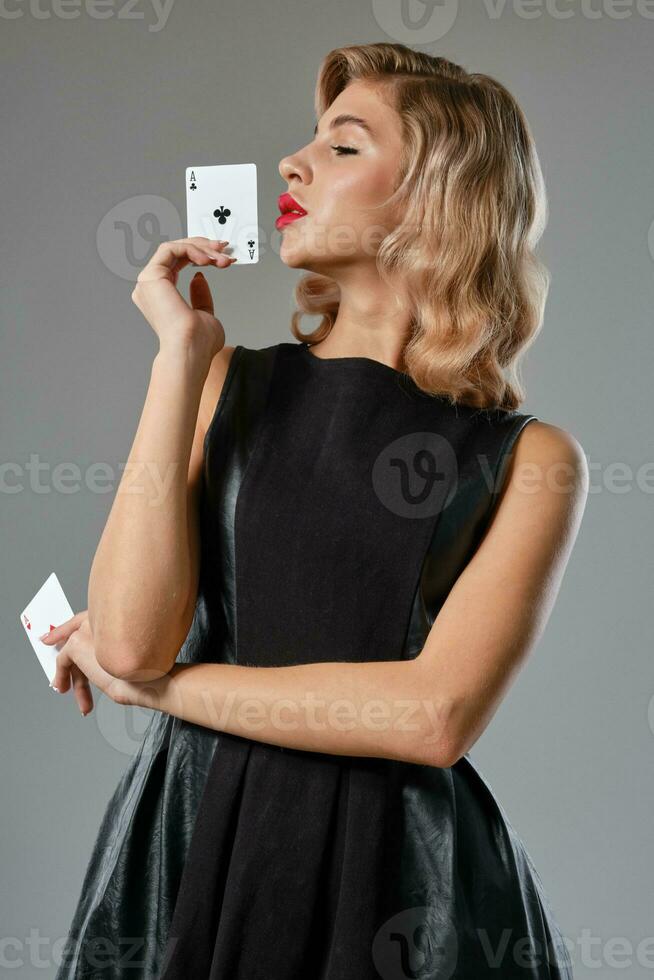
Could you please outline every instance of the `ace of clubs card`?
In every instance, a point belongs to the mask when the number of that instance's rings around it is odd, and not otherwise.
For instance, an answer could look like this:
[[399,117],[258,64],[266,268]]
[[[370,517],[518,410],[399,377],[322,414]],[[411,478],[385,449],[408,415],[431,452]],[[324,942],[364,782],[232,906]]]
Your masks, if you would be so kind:
[[229,245],[225,247],[225,254],[238,258],[235,266],[258,263],[257,166],[253,163],[188,167],[186,174],[187,237],[202,236],[210,239],[229,240]]

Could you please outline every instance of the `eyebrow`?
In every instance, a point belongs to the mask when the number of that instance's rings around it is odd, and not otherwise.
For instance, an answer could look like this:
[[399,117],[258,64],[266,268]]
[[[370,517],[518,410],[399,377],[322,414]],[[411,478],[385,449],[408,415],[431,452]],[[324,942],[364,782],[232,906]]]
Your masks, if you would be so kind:
[[[366,120],[358,116],[346,113],[339,115],[332,119],[329,125],[329,129],[332,130],[342,125],[351,124],[357,125],[366,131],[370,136],[374,138],[374,132]],[[316,124],[314,131],[314,135],[317,135],[318,131],[318,125]]]

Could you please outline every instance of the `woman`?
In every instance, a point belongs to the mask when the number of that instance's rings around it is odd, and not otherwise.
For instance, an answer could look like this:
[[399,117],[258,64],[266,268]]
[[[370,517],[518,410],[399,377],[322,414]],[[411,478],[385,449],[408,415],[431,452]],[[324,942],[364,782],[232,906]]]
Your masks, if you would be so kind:
[[[92,566],[88,609],[53,631],[50,642],[61,642],[55,686],[73,690],[83,713],[92,708],[91,683],[120,703],[157,708],[142,745],[109,802],[88,869],[58,978],[131,976],[233,980],[419,978],[571,978],[571,961],[537,870],[469,754],[546,625],[581,521],[588,477],[583,450],[568,432],[516,411],[523,397],[516,362],[540,329],[549,277],[533,252],[546,220],[540,166],[524,116],[509,93],[493,79],[398,44],[374,44],[333,50],[322,64],[316,90],[317,127],[312,141],[279,164],[287,189],[279,208],[301,215],[280,220],[284,264],[309,271],[298,284],[292,326],[296,340],[255,350],[226,344],[205,277],[195,274],[188,305],[175,287],[185,265],[228,267],[225,243],[196,238],[163,243],[138,278],[132,297],[160,339],[147,397],[128,463],[130,493],[118,492]],[[322,315],[319,327],[305,338],[297,325],[302,312]]]

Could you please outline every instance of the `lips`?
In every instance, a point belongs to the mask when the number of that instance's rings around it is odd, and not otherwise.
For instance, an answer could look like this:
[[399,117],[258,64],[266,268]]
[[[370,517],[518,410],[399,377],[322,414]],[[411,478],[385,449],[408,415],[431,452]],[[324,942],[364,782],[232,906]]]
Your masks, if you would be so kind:
[[289,224],[303,217],[308,213],[289,193],[285,192],[279,196],[278,203],[280,214],[275,223],[275,227],[279,230]]
[[308,213],[306,211],[287,191],[279,196],[278,201],[279,210],[283,214],[293,211],[298,212],[302,217]]

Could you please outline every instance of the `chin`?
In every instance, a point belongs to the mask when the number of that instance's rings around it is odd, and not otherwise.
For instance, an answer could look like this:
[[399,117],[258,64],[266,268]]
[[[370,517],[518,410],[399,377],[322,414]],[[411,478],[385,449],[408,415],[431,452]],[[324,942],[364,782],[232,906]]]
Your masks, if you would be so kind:
[[298,269],[304,269],[308,271],[312,271],[304,260],[295,254],[286,254],[282,252],[280,256],[281,261],[289,268]]
[[315,267],[315,256],[313,259],[310,253],[305,248],[288,245],[283,241],[279,253],[281,261],[290,268],[295,268],[304,269],[308,271],[318,271]]

